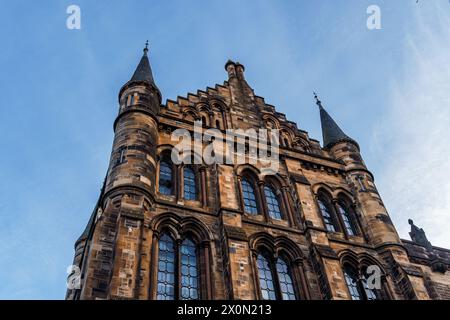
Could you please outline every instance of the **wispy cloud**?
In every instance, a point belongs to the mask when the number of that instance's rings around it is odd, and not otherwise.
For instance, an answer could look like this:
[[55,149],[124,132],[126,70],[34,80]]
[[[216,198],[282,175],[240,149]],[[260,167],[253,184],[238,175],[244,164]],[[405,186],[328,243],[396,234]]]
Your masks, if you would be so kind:
[[[384,163],[378,183],[385,203],[402,237],[408,238],[409,225],[405,221],[411,217],[419,226],[423,227],[433,245],[448,247],[450,242],[450,160],[449,140],[450,136],[450,90],[449,86],[450,72],[449,56],[450,48],[450,37],[448,3],[435,2],[415,12],[415,28],[408,31],[405,38],[403,74],[396,79],[392,87],[389,108],[381,123],[374,132],[374,141],[384,156]],[[447,5],[446,11],[439,6]]]

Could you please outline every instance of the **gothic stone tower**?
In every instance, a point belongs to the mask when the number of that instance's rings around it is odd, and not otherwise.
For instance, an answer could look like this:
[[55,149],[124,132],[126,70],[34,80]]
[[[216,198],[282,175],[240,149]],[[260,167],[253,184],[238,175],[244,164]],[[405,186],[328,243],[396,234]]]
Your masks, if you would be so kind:
[[[245,79],[243,65],[229,60],[225,66],[229,79],[222,84],[162,103],[161,94],[155,83],[145,47],[143,56],[133,76],[119,91],[120,110],[114,124],[115,136],[108,170],[100,196],[86,228],[75,244],[74,265],[80,269],[80,288],[68,289],[66,299],[439,299],[450,298],[450,251],[431,246],[420,229],[411,222],[413,242],[400,239],[375,186],[373,176],[364,163],[358,143],[343,132],[327,112],[317,97],[323,132],[323,147],[254,92]],[[263,175],[260,166],[249,164],[204,164],[200,154],[193,155],[199,162],[176,165],[170,156],[176,142],[171,139],[172,132],[178,128],[193,132],[194,121],[201,121],[203,131],[213,127],[220,130],[272,128],[280,131],[280,167],[275,175]],[[369,286],[373,269],[377,272],[379,283]]]

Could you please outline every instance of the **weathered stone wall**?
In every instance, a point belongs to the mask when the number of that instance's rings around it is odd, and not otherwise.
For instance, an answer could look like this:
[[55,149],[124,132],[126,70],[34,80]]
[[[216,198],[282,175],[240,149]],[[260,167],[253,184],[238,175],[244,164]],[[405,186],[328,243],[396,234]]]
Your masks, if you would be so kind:
[[[172,100],[161,106],[157,117],[153,116],[155,98],[147,98],[149,112],[145,112],[145,106],[127,110],[126,101],[122,97],[120,114],[115,124],[115,136],[106,186],[100,198],[98,214],[93,221],[89,237],[78,243],[74,264],[80,265],[82,272],[82,287],[80,291],[68,291],[67,299],[156,299],[158,238],[165,223],[181,239],[190,232],[199,238],[199,258],[203,299],[257,299],[259,283],[255,257],[263,244],[276,256],[284,249],[295,259],[295,281],[302,299],[350,299],[343,272],[343,264],[347,255],[361,265],[367,260],[375,261],[383,268],[385,297],[392,299],[450,299],[450,277],[447,271],[441,272],[449,263],[445,260],[440,272],[432,268],[431,258],[416,258],[399,238],[376,189],[372,175],[365,165],[357,147],[350,142],[338,143],[329,150],[322,149],[317,141],[311,138],[261,97],[255,95],[245,79],[243,66],[238,63],[230,62],[225,66],[230,78],[222,85]],[[264,209],[264,199],[260,199],[260,215],[252,216],[244,212],[240,187],[242,171],[253,170],[258,181],[258,192],[263,192],[268,178],[258,174],[261,168],[257,165],[244,169],[236,164],[202,166],[199,175],[200,196],[195,200],[184,200],[182,194],[182,168],[177,166],[174,195],[163,195],[158,192],[158,163],[161,155],[177,143],[171,140],[171,132],[180,128],[193,131],[193,120],[205,121],[203,130],[217,125],[224,133],[226,129],[271,128],[280,129],[283,137],[289,143],[280,148],[281,161],[279,173],[275,179],[280,183],[276,191],[283,203],[284,221],[269,219]],[[319,190],[327,191],[335,202],[341,194],[351,199],[360,231],[359,235],[349,236],[341,231],[327,233],[317,200]],[[147,88],[139,87],[126,87],[121,95],[136,92],[144,97],[150,94]]]

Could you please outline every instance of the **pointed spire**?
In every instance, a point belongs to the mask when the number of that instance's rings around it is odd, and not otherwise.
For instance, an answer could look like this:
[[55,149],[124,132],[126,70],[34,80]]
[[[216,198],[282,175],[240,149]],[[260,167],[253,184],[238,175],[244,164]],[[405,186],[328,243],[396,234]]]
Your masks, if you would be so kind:
[[145,48],[143,49],[143,53],[144,52],[139,64],[136,69],[130,81],[143,81],[148,83],[156,87],[153,77],[148,57],[148,39],[145,46]]
[[344,141],[350,142],[354,144],[359,148],[359,146],[356,141],[346,135],[340,128],[333,119],[323,107],[322,103],[315,92],[313,92],[316,103],[319,108],[320,112],[322,131],[323,139],[323,143],[325,150],[330,148],[337,143]]

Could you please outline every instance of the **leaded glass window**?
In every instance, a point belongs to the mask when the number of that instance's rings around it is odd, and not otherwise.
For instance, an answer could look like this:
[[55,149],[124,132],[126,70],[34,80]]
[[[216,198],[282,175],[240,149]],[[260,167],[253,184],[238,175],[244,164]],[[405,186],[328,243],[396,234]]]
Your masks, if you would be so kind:
[[324,201],[320,200],[318,200],[318,202],[321,214],[323,218],[327,231],[334,232],[336,232],[336,228],[332,217],[331,214],[331,210],[328,205],[325,204]]
[[157,292],[157,300],[175,300],[175,247],[173,239],[167,234],[163,234],[159,240],[158,263],[158,269]]
[[273,219],[276,219],[281,220],[282,218],[279,201],[272,187],[266,186],[264,188],[267,204],[269,216]]
[[367,300],[378,300],[378,296],[377,293],[374,288],[369,288],[368,279],[368,278],[365,271],[364,274],[364,276],[362,280],[362,283],[364,290],[365,291]]
[[184,239],[180,244],[176,244],[172,237],[167,233],[163,233],[159,239],[158,252],[158,264],[157,287],[156,300],[195,300],[200,299],[200,285],[198,259],[198,250],[196,244],[189,238]]
[[197,196],[197,189],[196,178],[194,170],[190,167],[185,167],[184,170],[184,176],[183,174],[184,180],[184,198],[188,200],[196,200]]
[[181,249],[181,291],[180,298],[183,300],[194,300],[199,299],[199,290],[198,286],[199,282],[199,278],[197,262],[197,250],[195,245],[190,239],[186,239],[182,242]]
[[346,208],[340,204],[338,206],[339,212],[342,218],[344,225],[346,231],[349,236],[353,236],[356,235],[356,231],[352,221],[351,218],[349,211]]
[[248,179],[243,179],[241,185],[242,183],[242,191],[243,195],[244,207],[245,212],[253,215],[257,215],[258,213],[255,191],[252,183],[250,183]]
[[173,177],[172,166],[170,162],[166,161],[162,161],[160,162],[159,183],[159,191],[161,194],[168,195],[172,195],[173,193]]
[[269,260],[263,255],[259,254],[257,257],[257,264],[261,294],[263,300],[276,300],[276,293],[274,285],[273,276]]
[[286,261],[279,257],[276,264],[276,268],[279,282],[280,286],[280,291],[282,300],[296,300],[296,298],[291,275],[290,268]]
[[363,295],[359,284],[357,271],[353,268],[347,265],[344,269],[344,273],[345,279],[349,292],[351,296],[352,300],[364,300]]

